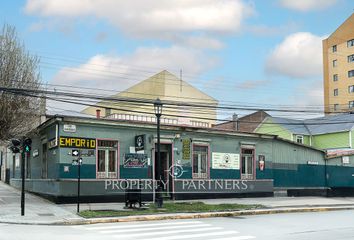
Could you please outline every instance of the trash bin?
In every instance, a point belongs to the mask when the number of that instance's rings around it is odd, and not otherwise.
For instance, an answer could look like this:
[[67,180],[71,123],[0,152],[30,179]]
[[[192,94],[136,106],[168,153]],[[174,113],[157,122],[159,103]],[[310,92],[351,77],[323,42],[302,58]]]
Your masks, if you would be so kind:
[[125,206],[131,208],[140,208],[142,205],[142,195],[140,186],[140,182],[138,186],[134,186],[137,188],[132,188],[132,187],[125,190]]

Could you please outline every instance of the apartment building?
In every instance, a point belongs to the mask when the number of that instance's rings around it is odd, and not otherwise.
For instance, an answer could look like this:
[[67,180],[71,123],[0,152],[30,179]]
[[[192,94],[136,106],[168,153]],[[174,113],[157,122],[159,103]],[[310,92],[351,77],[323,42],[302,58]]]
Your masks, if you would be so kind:
[[354,13],[349,18],[330,35],[327,39],[323,40],[323,60],[324,82],[324,94],[325,114],[354,111]]

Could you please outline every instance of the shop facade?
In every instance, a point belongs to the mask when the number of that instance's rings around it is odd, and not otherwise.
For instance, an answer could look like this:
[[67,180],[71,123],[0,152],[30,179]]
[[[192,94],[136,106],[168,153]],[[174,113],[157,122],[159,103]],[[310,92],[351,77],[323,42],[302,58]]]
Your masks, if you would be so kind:
[[[314,191],[323,192],[327,190],[326,163],[324,152],[307,146],[280,139],[272,135],[249,133],[244,133],[206,128],[198,128],[185,126],[163,125],[161,129],[161,169],[157,169],[156,144],[156,125],[149,123],[65,116],[54,116],[41,125],[31,136],[33,141],[30,155],[26,165],[26,189],[59,202],[75,201],[77,190],[77,180],[78,166],[73,163],[78,157],[82,158],[81,173],[81,192],[83,201],[122,201],[127,188],[142,188],[143,199],[152,200],[158,180],[163,184],[165,197],[173,199],[231,197],[264,196],[272,196],[277,189]],[[13,163],[10,183],[15,186],[20,186],[20,170],[17,156],[13,156]]]

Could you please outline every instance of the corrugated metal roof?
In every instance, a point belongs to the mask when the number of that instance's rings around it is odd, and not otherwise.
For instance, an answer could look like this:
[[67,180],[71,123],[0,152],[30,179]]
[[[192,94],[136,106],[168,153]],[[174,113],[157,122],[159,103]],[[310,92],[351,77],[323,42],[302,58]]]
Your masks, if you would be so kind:
[[315,135],[320,134],[324,134],[328,133],[339,132],[348,131],[352,129],[354,125],[354,114],[348,113],[343,113],[345,114],[340,114],[327,116],[313,119],[309,119],[304,121],[310,130],[311,134]]
[[298,120],[285,118],[275,117],[271,117],[272,121],[275,123],[279,124],[286,129],[291,132],[296,134],[309,135],[310,133],[306,127],[303,120]]
[[302,120],[288,119],[290,118],[271,117],[273,122],[279,124],[286,129],[295,134],[310,135],[316,135],[330,133],[347,131],[351,130],[354,126],[354,114],[348,113],[344,113],[342,114],[332,115],[311,119]]

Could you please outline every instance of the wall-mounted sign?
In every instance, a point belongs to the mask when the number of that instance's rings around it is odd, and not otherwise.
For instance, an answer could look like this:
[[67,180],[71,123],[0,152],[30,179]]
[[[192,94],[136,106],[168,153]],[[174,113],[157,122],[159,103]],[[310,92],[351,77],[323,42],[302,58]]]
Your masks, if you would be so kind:
[[63,127],[63,131],[66,132],[70,132],[75,133],[76,131],[76,125],[70,124],[64,124]]
[[95,155],[95,151],[91,149],[81,149],[80,152],[80,156],[83,157],[88,157],[93,156]]
[[36,157],[40,154],[39,153],[38,149],[34,149],[32,153],[33,158],[34,157]]
[[126,168],[142,168],[147,167],[148,163],[148,159],[147,154],[139,154],[137,153],[133,154],[129,153],[124,155],[124,161],[123,166]]
[[319,165],[319,163],[315,161],[307,161],[307,164],[310,165]]
[[50,149],[58,146],[58,143],[56,138],[49,140],[48,143],[48,149]]
[[145,136],[146,135],[137,135],[139,136],[135,136],[135,151],[139,151],[144,150]]
[[190,139],[183,139],[182,142],[182,159],[185,160],[190,160],[191,158],[191,143]]
[[89,138],[85,138],[71,137],[60,136],[59,139],[59,146],[61,147],[74,148],[78,148],[95,149],[96,147],[96,139]]
[[349,164],[350,163],[349,156],[342,156],[342,163],[345,164]]
[[212,155],[212,168],[217,169],[240,169],[240,156],[239,154],[225,153],[213,152]]

